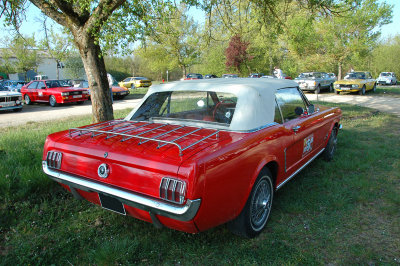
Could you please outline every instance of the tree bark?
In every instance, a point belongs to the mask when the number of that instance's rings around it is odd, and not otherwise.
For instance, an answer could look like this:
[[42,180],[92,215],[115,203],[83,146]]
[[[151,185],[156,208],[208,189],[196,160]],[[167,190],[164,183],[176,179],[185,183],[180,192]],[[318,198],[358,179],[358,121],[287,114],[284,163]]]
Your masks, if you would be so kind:
[[75,36],[75,41],[78,46],[88,80],[91,92],[92,112],[92,121],[95,122],[110,120],[114,119],[111,96],[111,88],[109,88],[104,60],[102,56],[100,46],[96,44],[94,38],[86,38],[82,41]]
[[340,61],[338,64],[338,80],[341,80],[342,78],[342,64]]

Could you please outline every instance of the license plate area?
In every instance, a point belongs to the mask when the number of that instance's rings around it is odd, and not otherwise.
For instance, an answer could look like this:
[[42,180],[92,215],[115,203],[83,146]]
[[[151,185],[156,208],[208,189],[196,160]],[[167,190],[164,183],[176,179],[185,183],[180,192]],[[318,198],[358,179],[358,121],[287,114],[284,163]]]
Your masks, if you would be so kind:
[[125,215],[126,215],[126,212],[124,206],[119,200],[109,196],[105,195],[101,193],[98,193],[101,205],[103,208],[120,214]]
[[82,98],[82,95],[74,95],[73,98]]

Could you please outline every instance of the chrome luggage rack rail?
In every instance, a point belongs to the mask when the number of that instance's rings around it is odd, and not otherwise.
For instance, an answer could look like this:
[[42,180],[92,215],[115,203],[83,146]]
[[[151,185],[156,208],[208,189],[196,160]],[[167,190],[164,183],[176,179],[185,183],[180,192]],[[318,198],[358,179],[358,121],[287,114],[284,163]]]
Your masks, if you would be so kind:
[[[186,126],[178,125],[156,123],[152,122],[138,121],[131,121],[118,119],[118,120],[109,121],[86,127],[74,128],[69,129],[69,136],[73,138],[73,133],[78,133],[78,137],[79,136],[91,133],[91,138],[99,135],[106,134],[106,139],[112,138],[118,136],[122,136],[121,142],[134,138],[140,139],[138,146],[149,141],[153,141],[158,143],[157,148],[158,149],[169,144],[176,146],[179,150],[179,155],[182,156],[183,155],[183,151],[213,136],[216,136],[216,140],[218,140],[220,130],[216,130],[212,133],[184,147],[183,147],[178,143],[176,141],[195,133],[206,128],[199,127],[178,137],[174,139],[169,141],[160,139],[159,138],[177,130],[190,127]],[[150,132],[166,126],[177,126],[172,129],[157,135],[153,137],[147,137],[141,136]],[[153,128],[141,132],[137,134],[128,133],[126,132],[134,131],[145,126],[152,125],[156,125],[154,124],[159,124]],[[112,127],[117,126],[110,130],[107,130],[108,127]],[[143,125],[133,126],[140,123],[144,123]],[[126,125],[118,125],[126,123]],[[129,128],[131,126],[135,127]]]

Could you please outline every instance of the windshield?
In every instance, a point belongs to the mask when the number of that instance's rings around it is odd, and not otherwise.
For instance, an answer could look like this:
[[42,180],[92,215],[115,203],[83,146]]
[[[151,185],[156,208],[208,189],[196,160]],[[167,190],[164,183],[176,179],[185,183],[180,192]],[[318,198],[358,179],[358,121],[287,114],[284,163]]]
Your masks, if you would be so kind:
[[299,76],[299,78],[321,78],[321,73],[316,73],[310,72],[312,73],[301,73]]
[[164,92],[158,92],[149,96],[132,117],[131,120],[150,121],[155,119],[176,120],[187,120],[205,123],[213,122],[223,124],[229,126],[232,120],[235,110],[237,101],[237,97],[230,93],[225,93],[212,91],[207,92],[203,91],[168,91]]
[[385,73],[381,73],[380,76],[386,76],[384,77],[388,76],[391,76],[390,73],[384,72]]
[[363,72],[350,72],[345,75],[344,79],[350,80],[355,79],[365,79],[366,77],[365,78],[365,73]]

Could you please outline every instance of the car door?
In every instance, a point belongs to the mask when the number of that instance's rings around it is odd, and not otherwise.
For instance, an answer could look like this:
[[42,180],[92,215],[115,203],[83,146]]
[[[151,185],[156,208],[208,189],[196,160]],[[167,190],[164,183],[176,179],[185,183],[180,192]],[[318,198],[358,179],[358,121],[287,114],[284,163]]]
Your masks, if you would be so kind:
[[294,172],[310,160],[321,150],[325,135],[318,131],[322,130],[319,116],[312,111],[312,106],[307,100],[298,88],[284,88],[286,89],[281,89],[276,92],[276,100],[282,116],[283,125],[287,134],[291,135],[290,141],[286,143],[284,148],[285,164],[285,172],[289,173],[289,174]]
[[38,101],[45,101],[46,99],[46,86],[44,81],[39,81],[37,87],[37,97]]
[[367,90],[372,90],[374,86],[375,82],[375,81],[372,77],[372,75],[368,72],[366,72],[367,86]]
[[27,87],[27,93],[26,93],[29,97],[31,101],[37,101],[38,99],[38,94],[36,89],[37,87],[38,82],[35,81],[33,82],[29,85]]

